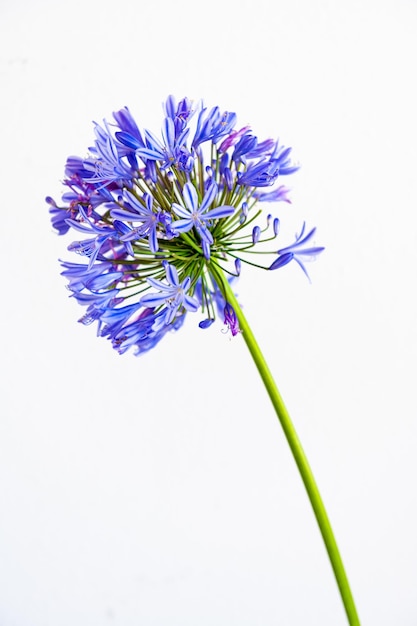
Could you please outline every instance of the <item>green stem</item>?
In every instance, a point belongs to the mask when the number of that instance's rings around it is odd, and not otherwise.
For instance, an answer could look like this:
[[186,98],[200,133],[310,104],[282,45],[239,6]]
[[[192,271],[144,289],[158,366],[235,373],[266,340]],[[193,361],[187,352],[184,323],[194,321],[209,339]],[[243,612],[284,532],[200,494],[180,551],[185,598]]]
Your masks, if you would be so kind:
[[361,626],[352,594],[342,560],[326,510],[308,461],[285,405],[263,355],[229,284],[220,270],[216,268],[215,273],[216,277],[221,284],[227,301],[233,308],[237,316],[242,334],[266,388],[284,432],[304,484],[320,529],[339,589],[350,626]]

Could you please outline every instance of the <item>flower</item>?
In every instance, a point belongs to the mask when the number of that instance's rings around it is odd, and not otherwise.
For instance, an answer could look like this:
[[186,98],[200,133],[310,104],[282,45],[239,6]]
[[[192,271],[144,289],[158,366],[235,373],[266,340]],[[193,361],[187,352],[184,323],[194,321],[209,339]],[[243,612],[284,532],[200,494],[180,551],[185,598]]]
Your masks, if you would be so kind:
[[[97,321],[99,336],[106,337],[120,354],[132,347],[137,355],[151,349],[171,330],[177,330],[183,323],[187,313],[201,311],[203,318],[198,325],[206,329],[220,315],[234,336],[239,332],[238,319],[224,289],[226,278],[230,281],[240,275],[244,263],[266,270],[278,269],[293,260],[306,272],[304,262],[316,256],[324,248],[304,245],[314,237],[315,229],[306,234],[304,226],[293,244],[273,250],[265,249],[265,244],[277,238],[279,230],[279,217],[270,214],[262,221],[261,203],[290,202],[288,188],[281,184],[281,177],[294,173],[299,168],[291,159],[291,150],[273,139],[259,140],[248,125],[236,130],[237,114],[214,107],[210,109],[185,97],[177,103],[173,96],[169,96],[163,106],[164,115],[160,137],[147,129],[140,129],[127,106],[113,113],[113,122],[94,123],[95,140],[86,158],[71,155],[66,162],[62,203],[47,198],[53,228],[62,236],[74,231],[86,235],[69,242],[68,250],[85,258],[85,263],[61,262],[71,295],[87,310],[79,321],[86,325]],[[253,261],[268,255],[275,255],[275,261],[264,264]]]
[[192,183],[188,182],[184,184],[183,193],[184,199],[187,209],[176,203],[173,203],[172,210],[176,215],[183,218],[172,223],[172,227],[175,233],[187,232],[194,228],[200,236],[204,255],[206,259],[210,259],[210,245],[213,244],[213,237],[208,226],[216,219],[231,216],[235,211],[235,207],[224,205],[208,210],[215,198],[218,192],[218,187],[216,183],[212,182],[206,192],[199,206],[197,193],[196,189]]
[[199,307],[199,300],[186,294],[190,287],[191,280],[189,276],[180,284],[177,271],[173,265],[163,262],[166,271],[167,285],[160,281],[150,278],[147,279],[148,283],[160,291],[156,294],[147,294],[141,298],[140,303],[146,307],[156,309],[161,305],[166,305],[164,320],[164,324],[169,324],[174,320],[179,309],[183,307],[188,311],[197,311]]
[[313,260],[321,252],[325,249],[324,248],[315,246],[308,248],[302,248],[306,243],[311,240],[315,233],[316,229],[314,228],[307,234],[305,236],[305,224],[304,222],[300,234],[296,236],[295,242],[288,247],[278,250],[278,258],[273,262],[269,268],[271,270],[277,269],[287,264],[292,260],[295,260],[299,265],[309,279],[309,277],[303,262]]

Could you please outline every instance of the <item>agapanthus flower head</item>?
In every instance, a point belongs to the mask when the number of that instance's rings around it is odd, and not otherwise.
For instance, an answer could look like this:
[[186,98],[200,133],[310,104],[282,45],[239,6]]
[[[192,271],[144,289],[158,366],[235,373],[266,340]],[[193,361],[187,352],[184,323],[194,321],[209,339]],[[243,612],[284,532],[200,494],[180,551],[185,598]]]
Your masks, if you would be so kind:
[[[324,249],[310,244],[316,229],[305,234],[305,226],[291,245],[265,249],[265,245],[279,237],[279,217],[270,213],[262,218],[261,203],[289,202],[289,189],[281,183],[281,177],[291,174],[299,168],[291,159],[291,150],[273,139],[259,140],[248,125],[236,130],[236,114],[216,107],[210,109],[185,97],[178,102],[170,95],[163,105],[164,116],[160,134],[139,127],[127,106],[113,114],[113,122],[95,123],[95,140],[86,158],[72,156],[67,159],[62,204],[47,197],[53,227],[62,236],[73,230],[84,234],[68,244],[68,250],[78,254],[84,262],[62,262],[63,272],[72,295],[87,310],[80,320],[84,324],[98,323],[98,334],[109,339],[120,354],[133,347],[137,355],[154,347],[168,331],[178,329],[189,312],[201,312],[200,328],[208,328],[219,316],[234,336],[239,332],[239,324],[235,313],[225,294],[224,280],[234,281],[241,273],[244,262],[265,270],[277,269],[294,260],[305,272],[304,261],[316,256]],[[273,260],[265,264],[253,260],[273,254]]]

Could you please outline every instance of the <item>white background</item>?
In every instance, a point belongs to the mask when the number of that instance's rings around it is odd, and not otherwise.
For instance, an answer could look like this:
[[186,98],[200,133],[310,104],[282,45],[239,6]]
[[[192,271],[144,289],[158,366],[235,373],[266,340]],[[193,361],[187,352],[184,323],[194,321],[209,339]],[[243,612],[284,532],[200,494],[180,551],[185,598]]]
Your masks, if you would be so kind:
[[283,223],[282,244],[288,244],[303,220],[318,227],[316,242],[327,250],[311,267],[311,286],[295,264],[271,274],[244,270],[237,291],[290,411],[314,471],[336,533],[364,626],[417,626],[416,400],[417,132],[416,115],[417,5],[415,1],[214,1],[204,4],[188,1],[0,1],[0,149],[2,257],[0,475],[0,626],[342,626],[347,623],[315,519],[281,430],[242,340],[224,334],[220,323],[203,332],[196,327],[200,317],[191,315],[182,331],[168,336],[153,352],[139,358],[118,355],[93,329],[76,323],[83,311],[69,296],[56,258],[73,259],[50,226],[44,196],[60,197],[65,159],[70,154],[84,155],[93,138],[93,124],[127,104],[141,126],[158,133],[162,118],[161,103],[170,92],[237,112],[240,127],[249,122],[261,138],[278,136],[293,149],[303,168],[289,180],[294,204],[276,207]]

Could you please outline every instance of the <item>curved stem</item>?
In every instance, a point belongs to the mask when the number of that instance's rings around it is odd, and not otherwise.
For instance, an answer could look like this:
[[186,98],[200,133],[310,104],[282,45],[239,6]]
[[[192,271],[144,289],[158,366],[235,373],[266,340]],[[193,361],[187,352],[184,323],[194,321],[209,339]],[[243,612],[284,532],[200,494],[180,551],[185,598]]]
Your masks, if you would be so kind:
[[222,287],[226,300],[233,308],[236,314],[242,334],[266,388],[284,432],[304,484],[325,544],[326,548],[342,599],[348,620],[350,626],[361,626],[348,580],[336,541],[325,507],[312,472],[291,419],[267,364],[253,334],[229,284],[220,270],[216,268],[215,274]]

